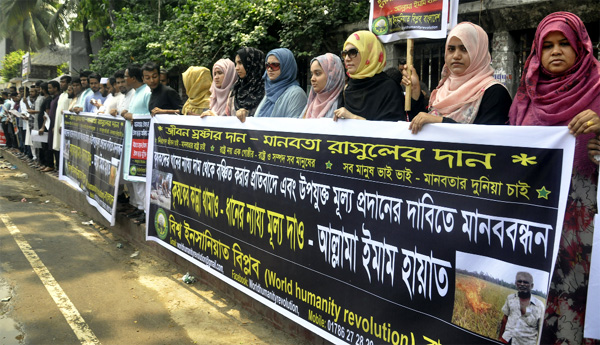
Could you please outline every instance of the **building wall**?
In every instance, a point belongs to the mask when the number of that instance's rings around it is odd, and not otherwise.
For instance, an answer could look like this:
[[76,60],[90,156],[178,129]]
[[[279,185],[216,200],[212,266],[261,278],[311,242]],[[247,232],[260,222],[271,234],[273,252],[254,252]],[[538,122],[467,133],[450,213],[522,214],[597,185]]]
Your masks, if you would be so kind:
[[1,65],[1,61],[3,60],[5,56],[8,52],[7,49],[8,44],[7,39],[1,39],[0,42],[0,67],[2,67]]
[[39,80],[50,80],[57,77],[57,70],[56,66],[31,65],[31,71],[28,78],[31,82]]
[[[69,63],[71,75],[78,75],[80,71],[85,70],[89,68],[88,58],[85,46],[84,36],[83,32],[71,31],[70,34],[70,59]],[[102,46],[102,43],[100,39],[92,40],[92,50],[94,54],[98,53]]]

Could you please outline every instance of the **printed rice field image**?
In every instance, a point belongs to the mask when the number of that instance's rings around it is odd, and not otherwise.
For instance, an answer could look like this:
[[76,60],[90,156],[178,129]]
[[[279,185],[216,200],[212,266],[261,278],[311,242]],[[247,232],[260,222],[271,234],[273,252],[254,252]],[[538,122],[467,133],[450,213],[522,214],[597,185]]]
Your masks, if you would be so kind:
[[[532,269],[499,262],[495,259],[464,253],[457,253],[455,288],[455,296],[452,320],[453,324],[481,335],[495,340],[499,339],[500,325],[504,315],[502,308],[509,294],[516,294],[515,281],[516,272],[525,271],[531,272],[534,277],[535,287],[539,289],[546,289],[548,278],[547,273]],[[545,304],[546,300],[546,291],[533,291],[534,296]]]

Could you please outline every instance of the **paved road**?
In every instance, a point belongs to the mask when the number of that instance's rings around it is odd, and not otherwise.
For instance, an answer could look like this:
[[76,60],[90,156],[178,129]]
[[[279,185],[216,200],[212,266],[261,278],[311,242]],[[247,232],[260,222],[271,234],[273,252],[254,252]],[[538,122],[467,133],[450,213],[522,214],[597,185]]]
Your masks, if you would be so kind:
[[[26,178],[18,170],[0,169],[0,300],[10,299],[0,303],[0,345],[27,344],[145,344],[297,344],[301,342],[278,330],[260,318],[243,310],[235,301],[230,301],[202,284],[187,285],[181,282],[182,273],[176,268],[137,249],[115,237],[107,229],[80,224],[89,218],[74,212],[58,200],[36,187],[34,181]],[[124,248],[117,248],[117,243],[124,243]],[[0,161],[0,167],[7,162]]]

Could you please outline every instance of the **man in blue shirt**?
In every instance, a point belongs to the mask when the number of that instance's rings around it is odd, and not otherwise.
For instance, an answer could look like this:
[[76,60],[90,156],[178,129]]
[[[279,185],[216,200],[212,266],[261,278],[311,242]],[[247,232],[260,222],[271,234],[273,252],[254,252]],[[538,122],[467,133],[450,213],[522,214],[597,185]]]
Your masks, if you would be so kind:
[[[131,121],[138,115],[151,115],[148,107],[151,95],[151,91],[149,87],[143,83],[143,77],[142,68],[136,64],[131,64],[125,71],[125,78],[128,86],[136,90],[132,98],[128,108],[123,116],[126,120]],[[134,218],[134,222],[140,224],[145,223],[145,202],[146,182],[131,181],[133,190],[130,194],[130,203],[138,209],[126,216],[130,218]],[[131,131],[130,125],[126,125],[126,139],[127,137],[127,131]],[[131,146],[131,142],[124,144]]]
[[125,70],[125,78],[127,83],[131,88],[135,89],[135,93],[129,105],[128,112],[123,117],[130,121],[133,119],[133,114],[138,115],[149,115],[150,111],[148,107],[151,95],[151,91],[148,85],[144,84],[142,70],[140,66],[136,64],[132,64]]
[[97,113],[98,109],[95,104],[96,99],[102,104],[105,102],[106,98],[100,91],[100,85],[101,77],[96,73],[90,75],[88,79],[90,88],[92,92],[88,94],[84,101],[85,105],[84,112]]

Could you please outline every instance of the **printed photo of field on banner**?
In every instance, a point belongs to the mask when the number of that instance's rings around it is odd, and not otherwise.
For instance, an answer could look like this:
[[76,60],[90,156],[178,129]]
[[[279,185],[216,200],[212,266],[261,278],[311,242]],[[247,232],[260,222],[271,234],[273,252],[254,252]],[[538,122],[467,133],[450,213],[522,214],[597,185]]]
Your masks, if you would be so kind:
[[[548,283],[548,274],[542,271],[522,266],[515,265],[482,256],[459,252],[457,255],[454,308],[451,322],[458,326],[493,339],[500,339],[501,322],[504,316],[502,309],[507,300],[507,296],[518,293],[515,283],[517,272],[526,272],[532,275],[534,286],[545,287]],[[532,290],[532,297],[537,299],[543,306],[546,302],[546,294],[538,290]],[[515,272],[511,276],[510,272]]]

